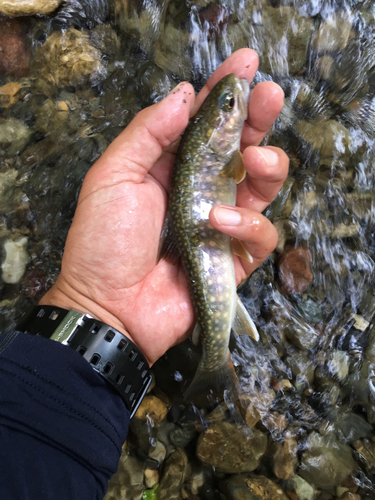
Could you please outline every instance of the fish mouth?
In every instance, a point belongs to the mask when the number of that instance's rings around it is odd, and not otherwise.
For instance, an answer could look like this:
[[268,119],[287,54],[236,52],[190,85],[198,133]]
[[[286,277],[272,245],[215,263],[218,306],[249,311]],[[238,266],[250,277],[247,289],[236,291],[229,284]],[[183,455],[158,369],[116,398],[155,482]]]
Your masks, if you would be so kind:
[[246,120],[248,115],[248,103],[250,92],[250,87],[248,82],[246,78],[242,78],[240,81],[241,88],[242,90],[241,97],[239,100],[239,106],[241,114],[243,120]]

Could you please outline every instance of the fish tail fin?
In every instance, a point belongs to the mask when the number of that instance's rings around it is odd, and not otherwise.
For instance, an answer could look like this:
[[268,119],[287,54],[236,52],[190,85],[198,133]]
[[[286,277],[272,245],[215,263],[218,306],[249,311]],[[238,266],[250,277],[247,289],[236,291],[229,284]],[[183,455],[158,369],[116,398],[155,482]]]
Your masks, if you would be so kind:
[[212,371],[206,369],[203,359],[199,365],[193,380],[184,395],[184,399],[198,406],[206,407],[214,403],[218,399],[223,400],[225,396],[231,400],[238,400],[239,384],[230,356],[228,349],[228,359]]

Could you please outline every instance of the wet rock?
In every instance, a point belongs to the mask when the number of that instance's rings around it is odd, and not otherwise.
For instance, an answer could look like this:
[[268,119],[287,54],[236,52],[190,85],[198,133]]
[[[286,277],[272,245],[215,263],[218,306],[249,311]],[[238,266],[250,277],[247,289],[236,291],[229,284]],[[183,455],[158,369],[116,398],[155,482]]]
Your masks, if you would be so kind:
[[[264,6],[262,13],[262,24],[264,32],[264,44],[263,57],[260,57],[260,69],[266,72],[280,75],[284,75],[298,71],[305,65],[310,38],[313,31],[313,24],[311,19],[296,15],[294,8],[288,6],[277,8],[268,7]],[[286,51],[286,44],[289,46]]]
[[47,276],[46,272],[39,268],[32,267],[26,271],[23,281],[25,289],[26,296],[34,300],[34,301],[39,298],[46,293],[53,283],[51,279]]
[[157,470],[151,469],[146,468],[144,472],[145,482],[146,487],[151,489],[159,483],[159,473]]
[[251,430],[226,422],[216,422],[204,432],[199,437],[197,445],[197,456],[201,461],[214,467],[219,471],[227,473],[250,472],[257,468],[266,449],[267,439],[265,435],[256,429]]
[[307,482],[304,479],[297,475],[295,475],[292,479],[288,480],[286,484],[286,490],[292,499],[291,493],[295,495],[296,500],[315,500],[316,497],[314,488]]
[[160,483],[159,500],[171,500],[179,498],[182,486],[190,473],[190,468],[187,456],[185,452],[182,448],[177,448],[175,452],[173,452],[167,460],[164,467]]
[[35,115],[39,129],[45,134],[51,133],[57,130],[62,127],[66,126],[66,122],[69,116],[67,104],[63,105],[63,101],[59,101],[60,105],[59,107],[52,99],[48,99],[36,110]]
[[349,371],[349,362],[347,353],[345,351],[335,350],[332,354],[331,358],[327,365],[329,370],[333,376],[337,377],[340,382],[343,382],[348,375]]
[[27,250],[28,241],[27,237],[22,237],[16,240],[8,240],[4,243],[5,259],[2,264],[2,278],[5,283],[12,284],[18,283],[21,279],[25,272],[29,257]]
[[32,131],[27,127],[19,120],[15,118],[11,118],[7,119],[0,118],[0,149],[6,149],[7,155],[11,156],[16,155],[23,151],[29,142],[32,135]]
[[181,80],[191,80],[192,76],[192,69],[190,59],[188,54],[189,42],[189,35],[183,31],[174,28],[171,23],[168,23],[165,28],[163,33],[158,42],[156,48],[154,61],[157,66],[168,74],[176,75]]
[[65,0],[62,4],[56,16],[53,18],[52,25],[54,29],[67,28],[71,26],[74,26],[80,29],[84,28],[89,29],[93,29],[97,24],[105,21],[109,13],[109,0],[92,0],[88,1],[76,0]]
[[337,13],[328,17],[321,25],[313,41],[313,49],[318,53],[344,49],[347,45],[350,37],[351,36],[352,24],[348,14],[345,12],[343,13]]
[[61,32],[53,32],[42,46],[38,47],[35,53],[35,66],[40,72],[38,83],[39,88],[48,95],[60,88],[71,86],[79,87],[89,82],[94,82],[98,80],[100,76],[105,77],[105,72],[104,67],[101,61],[101,53],[91,45],[89,37],[87,33],[83,31],[79,31],[71,27],[67,31]]
[[184,447],[193,439],[196,434],[195,425],[193,428],[185,427],[184,428],[178,427],[174,428],[171,432],[169,436],[171,443],[177,447]]
[[221,490],[226,496],[224,497],[228,500],[290,500],[287,495],[283,492],[281,487],[266,477],[261,475],[260,476],[246,475],[235,475],[221,482]]
[[287,364],[290,368],[295,378],[300,381],[306,381],[310,385],[312,385],[314,379],[314,375],[315,367],[313,363],[309,358],[306,352],[294,349],[290,354],[286,360]]
[[166,416],[168,412],[168,409],[166,404],[158,398],[152,395],[146,395],[138,409],[134,417],[135,418],[144,421],[152,421],[154,426],[158,426]]
[[38,14],[43,15],[52,13],[60,5],[62,0],[0,0],[0,12],[6,15],[13,16],[30,16]]
[[318,150],[320,154],[320,158],[321,162],[326,161],[338,160],[347,161],[350,156],[351,137],[349,131],[341,124],[334,120],[329,120],[314,126],[311,122],[304,121],[297,123],[296,128],[297,132],[302,136],[304,140],[312,145],[313,151]]
[[0,15],[0,74],[19,78],[27,75],[29,71],[30,53],[29,43],[27,37],[27,26],[24,22],[14,19],[6,18]]
[[297,448],[298,444],[296,438],[289,434],[285,438],[284,443],[280,444],[275,442],[272,451],[273,471],[276,477],[280,479],[289,479],[295,477],[295,470],[298,462],[297,453]]
[[307,248],[301,247],[297,247],[286,251],[281,257],[278,264],[279,279],[282,291],[288,295],[295,293],[303,293],[311,282],[313,278],[310,266],[311,262],[311,252]]
[[372,470],[375,466],[375,441],[374,436],[370,436],[372,437],[368,439],[364,439],[353,442],[354,449],[358,452],[363,463],[364,463],[367,470]]
[[125,452],[121,456],[117,473],[113,477],[108,483],[108,490],[104,500],[116,500],[123,499],[142,500],[145,487],[143,483],[144,479],[144,463],[129,455]]
[[19,92],[22,87],[18,82],[11,82],[1,87],[0,88],[0,106],[6,109],[12,106],[19,98]]
[[162,464],[166,456],[166,448],[161,441],[157,440],[155,440],[153,448],[149,453],[149,457],[153,460],[155,460],[159,466]]
[[332,76],[334,64],[334,60],[331,56],[325,55],[321,57],[316,61],[316,70],[320,78],[327,80]]
[[271,411],[266,415],[262,418],[261,422],[264,428],[268,430],[268,431],[272,433],[275,432],[279,432],[285,429],[287,425],[287,418],[284,414],[278,413],[280,412]]
[[351,474],[355,467],[355,463],[352,455],[352,451],[350,447],[335,440],[334,436],[323,436],[313,431],[309,436],[306,442],[306,451],[302,454],[299,475],[308,482],[324,490],[341,484],[341,482]]
[[342,431],[348,443],[370,436],[372,432],[372,425],[367,422],[363,417],[359,415],[349,411],[347,411],[337,419],[337,425]]
[[338,497],[336,498],[339,500],[361,500],[361,496],[357,494],[350,492],[345,492],[345,493]]
[[115,31],[111,27],[110,25],[99,25],[94,28],[90,33],[91,44],[96,48],[104,55],[108,58],[115,57],[119,53],[121,42]]
[[[5,172],[0,173],[0,212],[6,214],[10,212],[13,208],[14,202],[17,201],[14,197],[15,190],[16,186],[15,184],[18,173],[16,169],[10,169]],[[1,131],[1,124],[0,129]]]

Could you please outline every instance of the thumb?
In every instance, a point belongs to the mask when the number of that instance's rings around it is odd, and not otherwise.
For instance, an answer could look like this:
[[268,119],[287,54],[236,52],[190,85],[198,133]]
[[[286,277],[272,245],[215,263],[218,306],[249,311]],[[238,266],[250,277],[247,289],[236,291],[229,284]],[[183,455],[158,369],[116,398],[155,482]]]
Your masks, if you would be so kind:
[[118,181],[127,181],[139,183],[143,181],[145,176],[160,156],[163,150],[178,138],[187,126],[190,112],[195,100],[195,94],[192,85],[187,82],[182,82],[176,87],[161,101],[139,112],[125,129],[110,145],[104,153],[90,170],[95,174],[96,184],[102,178],[107,180],[106,184],[113,184],[118,176]]

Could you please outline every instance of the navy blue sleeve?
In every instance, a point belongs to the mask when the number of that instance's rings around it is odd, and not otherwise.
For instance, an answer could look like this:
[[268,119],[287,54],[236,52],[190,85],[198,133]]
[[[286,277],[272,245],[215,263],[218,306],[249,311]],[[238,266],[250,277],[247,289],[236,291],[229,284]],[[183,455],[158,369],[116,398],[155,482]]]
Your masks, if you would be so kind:
[[122,447],[127,435],[129,419],[129,413],[121,397],[79,354],[68,347],[47,339],[18,332],[9,332],[0,336],[0,499],[5,500],[48,500],[56,498],[60,500],[91,500],[102,499],[107,489],[108,481],[117,469]]

